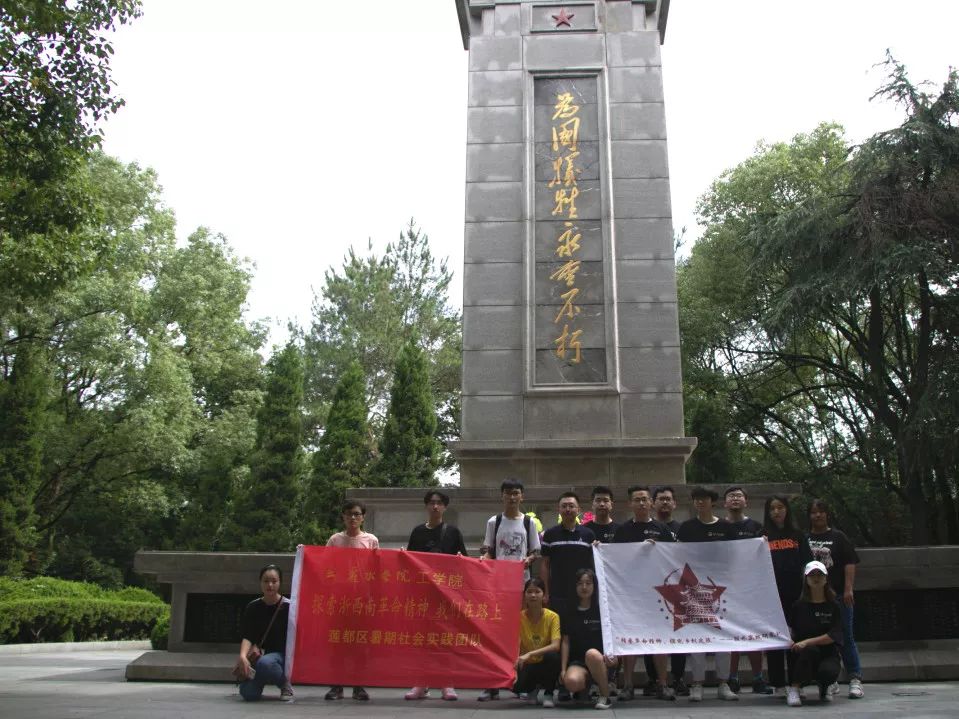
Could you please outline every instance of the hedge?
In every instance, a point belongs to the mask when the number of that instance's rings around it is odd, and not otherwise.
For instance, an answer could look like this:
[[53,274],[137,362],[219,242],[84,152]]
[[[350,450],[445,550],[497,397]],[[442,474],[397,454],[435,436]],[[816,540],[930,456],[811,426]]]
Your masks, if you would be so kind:
[[149,637],[154,626],[161,621],[169,621],[169,607],[158,597],[143,588],[129,587],[119,590],[107,590],[95,585],[46,577],[40,577],[27,580],[0,578],[0,644],[71,641],[142,639]]

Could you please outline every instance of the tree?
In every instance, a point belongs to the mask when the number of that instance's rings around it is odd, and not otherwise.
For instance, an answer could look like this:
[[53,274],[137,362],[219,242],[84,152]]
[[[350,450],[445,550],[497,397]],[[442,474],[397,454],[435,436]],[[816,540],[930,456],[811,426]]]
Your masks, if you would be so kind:
[[17,302],[28,296],[39,296],[92,268],[112,238],[83,230],[95,223],[98,210],[86,166],[87,156],[101,140],[96,123],[117,110],[123,101],[113,95],[109,61],[112,50],[106,34],[116,25],[128,22],[140,14],[140,3],[132,0],[15,0],[0,7],[0,155],[0,286]]
[[760,145],[756,155],[720,177],[698,206],[707,229],[680,272],[681,309],[686,314],[684,347],[698,369],[720,371],[732,410],[732,433],[780,458],[783,469],[804,466],[800,476],[808,493],[829,494],[865,541],[898,541],[896,507],[907,506],[909,542],[959,541],[955,434],[957,322],[957,256],[955,239],[959,225],[959,97],[956,73],[952,72],[936,98],[911,85],[903,67],[889,57],[890,81],[876,94],[904,104],[908,114],[902,126],[874,136],[858,147],[848,147],[839,128],[827,124],[786,144]]
[[0,573],[6,576],[18,576],[27,564],[31,554],[35,551],[38,539],[37,521],[32,500],[42,478],[42,462],[48,400],[48,374],[44,354],[45,348],[38,343],[25,341],[19,346],[15,364],[9,380],[0,385]]
[[332,404],[318,449],[312,459],[312,475],[305,491],[305,516],[302,525],[306,528],[305,541],[319,542],[337,522],[340,503],[349,488],[364,485],[371,457],[371,439],[367,421],[366,384],[360,364],[353,361],[337,383]]
[[411,340],[403,348],[396,365],[389,406],[380,446],[380,456],[374,472],[378,485],[422,487],[436,485],[435,472],[439,465],[439,443],[436,437],[437,422],[434,403],[431,395],[427,362],[422,350]]
[[275,354],[268,363],[263,404],[257,415],[256,445],[251,464],[249,481],[237,489],[228,528],[224,534],[222,548],[246,551],[286,551],[293,548],[292,520],[303,470],[302,439],[303,366],[301,352],[292,342]]
[[[440,439],[458,436],[458,397],[460,389],[461,339],[461,319],[459,313],[450,307],[447,295],[452,276],[445,261],[437,261],[430,251],[429,238],[411,223],[396,243],[388,245],[382,258],[375,255],[370,247],[367,257],[360,257],[351,249],[340,271],[328,270],[322,292],[314,300],[312,326],[304,338],[307,380],[307,407],[313,426],[321,426],[336,382],[353,360],[360,364],[367,383],[367,402],[372,430],[377,435],[382,428],[388,402],[389,386],[400,350],[411,339],[427,352]],[[445,456],[444,464],[449,466],[453,461]]]

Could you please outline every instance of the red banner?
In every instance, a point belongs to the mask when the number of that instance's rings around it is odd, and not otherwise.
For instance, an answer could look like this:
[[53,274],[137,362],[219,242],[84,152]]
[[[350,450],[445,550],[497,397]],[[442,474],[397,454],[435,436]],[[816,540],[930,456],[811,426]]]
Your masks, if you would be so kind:
[[294,684],[322,684],[396,687],[419,686],[474,688],[508,687],[512,682],[518,645],[523,570],[520,562],[482,561],[466,557],[429,553],[306,546],[299,548],[295,565],[286,661],[289,676]]

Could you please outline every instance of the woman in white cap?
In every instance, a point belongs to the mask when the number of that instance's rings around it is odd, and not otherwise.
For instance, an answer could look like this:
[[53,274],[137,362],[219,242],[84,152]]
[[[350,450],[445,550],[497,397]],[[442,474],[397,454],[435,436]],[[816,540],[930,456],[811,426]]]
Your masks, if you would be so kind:
[[826,567],[821,561],[811,561],[805,565],[803,586],[800,599],[794,603],[788,621],[794,642],[788,656],[789,677],[790,685],[787,690],[787,705],[792,706],[802,706],[800,690],[804,685],[814,683],[818,684],[820,700],[827,703],[833,699],[828,689],[838,676],[840,669],[839,647],[843,638],[840,612],[835,593],[828,583]]

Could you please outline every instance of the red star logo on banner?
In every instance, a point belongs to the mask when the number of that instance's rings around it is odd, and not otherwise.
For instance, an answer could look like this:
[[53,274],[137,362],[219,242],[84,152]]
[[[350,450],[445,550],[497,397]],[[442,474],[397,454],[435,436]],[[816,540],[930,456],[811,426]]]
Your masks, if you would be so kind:
[[721,611],[720,598],[727,587],[716,585],[710,578],[708,584],[703,584],[690,567],[686,564],[677,583],[668,585],[669,576],[664,580],[664,584],[654,587],[664,599],[670,612],[673,616],[674,631],[688,624],[708,624],[718,628]]
[[556,28],[560,27],[564,25],[571,28],[571,19],[576,16],[571,13],[567,14],[566,8],[562,8],[559,13],[559,15],[554,15],[550,16],[556,21]]

